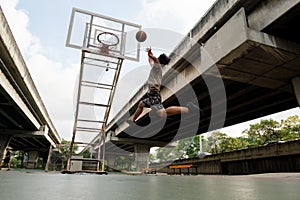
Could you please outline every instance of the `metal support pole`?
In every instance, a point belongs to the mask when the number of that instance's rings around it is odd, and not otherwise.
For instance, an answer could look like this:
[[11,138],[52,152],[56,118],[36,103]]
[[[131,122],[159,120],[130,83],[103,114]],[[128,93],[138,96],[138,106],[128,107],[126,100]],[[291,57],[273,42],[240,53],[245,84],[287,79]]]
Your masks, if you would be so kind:
[[69,171],[70,169],[71,159],[73,151],[74,144],[75,140],[76,131],[78,115],[79,104],[81,91],[81,85],[83,74],[83,70],[84,66],[83,59],[84,55],[83,57],[84,52],[82,52],[81,65],[79,77],[78,90],[77,96],[77,100],[75,116],[75,122],[73,127],[73,131],[72,140],[70,146],[69,155],[67,163],[66,170]]
[[48,172],[49,164],[51,159],[52,151],[52,145],[50,144],[49,152],[48,155],[47,162],[45,168],[45,172]]
[[98,154],[97,159],[98,157],[97,166],[97,171],[101,171],[99,170],[100,166],[100,161],[101,147],[100,149],[102,140],[101,134],[100,132],[99,137],[99,143],[98,150]]
[[102,160],[102,171],[104,171],[105,167],[105,142],[106,144],[105,139],[105,131],[102,132],[103,140],[103,145],[102,146],[103,148],[102,153],[103,151],[102,155],[103,153]]

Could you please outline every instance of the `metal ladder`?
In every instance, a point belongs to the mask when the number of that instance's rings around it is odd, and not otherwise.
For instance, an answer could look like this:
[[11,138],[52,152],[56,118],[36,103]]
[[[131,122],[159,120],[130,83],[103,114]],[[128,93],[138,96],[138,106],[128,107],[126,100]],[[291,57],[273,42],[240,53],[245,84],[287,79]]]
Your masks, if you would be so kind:
[[[75,119],[73,129],[73,133],[70,148],[69,156],[67,166],[67,171],[70,171],[70,167],[75,144],[83,145],[87,148],[96,145],[92,143],[95,139],[90,143],[81,141],[76,141],[76,137],[79,133],[86,134],[93,133],[97,133],[98,143],[96,146],[98,146],[98,159],[87,159],[90,161],[97,161],[97,172],[100,168],[100,164],[101,144],[103,149],[102,156],[102,166],[101,168],[104,172],[105,150],[106,126],[109,116],[113,99],[115,92],[123,61],[123,58],[117,58],[112,56],[96,54],[92,53],[88,51],[82,50],[81,63],[79,76],[77,97],[76,104]],[[102,102],[95,101],[91,101],[83,100],[84,95],[82,94],[86,88],[92,88],[92,90],[103,94],[105,100]],[[109,72],[111,75],[104,80],[100,80],[95,81],[90,77],[85,75],[90,68],[94,68],[100,70],[104,75]],[[81,115],[79,114],[84,110],[88,110],[85,108],[92,108],[96,112],[103,114],[97,118],[93,118]],[[74,160],[88,160],[85,158],[79,159],[77,158]]]

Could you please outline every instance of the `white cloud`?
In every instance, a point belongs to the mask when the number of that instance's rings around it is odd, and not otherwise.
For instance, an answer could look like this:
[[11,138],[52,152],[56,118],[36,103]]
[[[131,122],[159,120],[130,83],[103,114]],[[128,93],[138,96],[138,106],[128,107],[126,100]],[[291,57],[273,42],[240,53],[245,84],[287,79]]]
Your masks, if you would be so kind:
[[172,1],[174,0],[142,0],[142,8],[139,14],[139,18],[144,20],[144,24],[143,22],[143,27],[149,27],[170,29],[171,30],[176,31],[182,34],[186,34],[196,23],[205,13],[216,0],[208,0],[204,1],[198,0]]
[[41,94],[43,100],[52,116],[57,120],[61,119],[61,120],[65,119],[70,118],[69,114],[73,112],[73,96],[75,84],[76,75],[77,71],[77,66],[65,68],[62,63],[61,63],[47,59],[43,54],[39,54],[30,57],[27,62],[27,65],[30,66],[30,71],[33,78],[37,87]]
[[11,30],[24,58],[30,73],[39,93],[56,128],[61,136],[66,139],[71,139],[73,120],[73,97],[74,89],[78,66],[78,64],[73,65],[73,64],[59,62],[57,61],[51,60],[44,55],[39,39],[29,31],[28,26],[29,22],[29,18],[27,14],[24,10],[17,10],[16,7],[18,3],[18,0],[0,0],[0,4]]
[[70,140],[71,139],[72,129],[74,121],[74,113],[73,100],[75,87],[75,83],[77,75],[78,64],[67,66],[63,63],[51,60],[42,54],[38,53],[30,56],[27,60],[27,65],[37,88],[46,107],[48,112],[58,131],[62,138]]
[[0,0],[0,4],[3,11],[7,20],[11,30],[12,30],[14,37],[22,54],[25,58],[30,55],[32,55],[39,51],[41,51],[41,48],[40,43],[37,37],[31,34],[31,33],[28,29],[29,18],[25,11],[23,10],[16,10],[16,5],[17,5],[19,1],[17,0]]

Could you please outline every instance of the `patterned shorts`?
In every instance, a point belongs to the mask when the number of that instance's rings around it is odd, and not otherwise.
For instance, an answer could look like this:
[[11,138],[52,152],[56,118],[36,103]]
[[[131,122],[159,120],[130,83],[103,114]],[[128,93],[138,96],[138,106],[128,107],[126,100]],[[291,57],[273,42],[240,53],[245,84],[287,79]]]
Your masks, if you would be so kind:
[[164,109],[164,108],[161,102],[161,96],[159,92],[153,91],[151,91],[147,93],[147,95],[148,97],[141,101],[145,104],[145,107],[151,108],[153,110],[157,110]]

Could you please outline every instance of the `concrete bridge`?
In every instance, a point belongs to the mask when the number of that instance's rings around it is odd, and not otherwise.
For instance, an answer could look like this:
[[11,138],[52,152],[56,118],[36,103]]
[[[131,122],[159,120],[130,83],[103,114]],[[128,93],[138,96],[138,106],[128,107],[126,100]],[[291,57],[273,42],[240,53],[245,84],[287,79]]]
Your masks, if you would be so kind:
[[135,126],[130,127],[125,121],[134,111],[138,103],[145,95],[147,91],[143,86],[124,107],[111,121],[107,126],[107,132],[105,150],[109,165],[113,166],[114,156],[127,152],[136,154],[136,163],[138,170],[147,166],[147,158],[150,148],[154,146],[164,146],[178,139],[236,124],[299,106],[300,102],[300,32],[296,25],[300,18],[300,0],[263,0],[218,0],[210,9],[195,25],[171,54],[171,69],[164,71],[164,80],[161,92],[164,106],[182,105],[190,101],[197,102],[204,112],[204,116],[183,115],[165,119],[162,126],[160,120],[149,119],[149,111],[143,113]]
[[34,168],[38,157],[42,157],[46,162],[50,145],[54,146],[54,147],[62,141],[54,126],[40,97],[17,45],[0,6],[0,89],[0,158],[2,158],[6,146],[10,146],[14,150],[20,150],[28,153],[28,168]]

